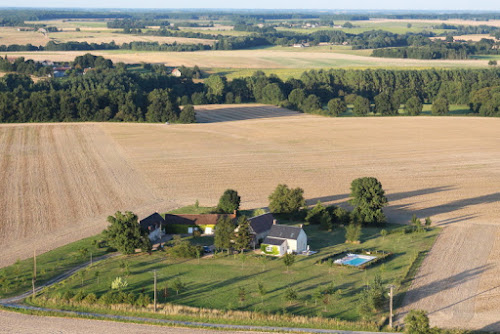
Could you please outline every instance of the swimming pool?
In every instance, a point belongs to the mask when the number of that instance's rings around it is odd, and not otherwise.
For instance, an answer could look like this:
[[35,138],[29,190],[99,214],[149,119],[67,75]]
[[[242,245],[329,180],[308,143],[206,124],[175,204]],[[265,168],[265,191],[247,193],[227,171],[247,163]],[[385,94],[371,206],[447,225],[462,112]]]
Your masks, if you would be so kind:
[[335,260],[336,264],[353,266],[357,267],[362,265],[376,258],[375,256],[362,255],[358,254],[352,254],[350,253],[341,259]]

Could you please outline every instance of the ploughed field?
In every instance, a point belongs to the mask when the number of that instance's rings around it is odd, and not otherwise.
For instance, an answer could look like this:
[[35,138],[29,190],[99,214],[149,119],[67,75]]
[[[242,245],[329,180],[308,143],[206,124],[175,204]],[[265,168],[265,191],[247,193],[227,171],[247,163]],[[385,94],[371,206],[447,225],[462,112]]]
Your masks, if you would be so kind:
[[[213,107],[201,107],[199,117],[205,117],[205,124],[135,124],[125,123],[25,125],[0,125],[0,219],[3,250],[2,263],[29,256],[34,241],[42,248],[59,245],[99,231],[106,226],[105,217],[117,210],[133,210],[142,216],[150,211],[164,212],[175,206],[193,204],[197,199],[202,206],[215,205],[224,189],[237,189],[242,198],[242,207],[246,209],[266,206],[268,196],[279,182],[302,187],[310,204],[320,200],[347,206],[350,182],[356,177],[375,176],[382,182],[389,199],[386,213],[392,222],[406,223],[413,213],[422,218],[430,215],[433,221],[445,228],[423,265],[405,301],[408,307],[428,309],[433,326],[483,328],[499,331],[500,273],[500,140],[498,119],[469,117],[393,117],[331,118],[285,112],[273,107],[247,106],[222,106],[220,116],[213,115]],[[264,118],[263,108],[269,111],[269,117]]]

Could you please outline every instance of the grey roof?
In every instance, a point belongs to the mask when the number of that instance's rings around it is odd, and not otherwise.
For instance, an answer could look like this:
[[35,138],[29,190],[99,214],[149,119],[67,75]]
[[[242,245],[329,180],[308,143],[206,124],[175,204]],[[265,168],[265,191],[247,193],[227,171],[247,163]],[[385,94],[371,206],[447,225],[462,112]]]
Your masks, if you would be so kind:
[[283,244],[286,240],[282,239],[279,239],[270,237],[266,237],[262,243],[262,244],[275,245],[279,246]]
[[302,229],[301,227],[297,227],[285,225],[281,225],[275,224],[277,225],[272,225],[271,229],[267,237],[271,237],[287,239],[292,239],[296,240],[298,238],[299,234]]
[[164,223],[165,221],[162,216],[156,212],[145,218],[140,221],[140,226],[145,229],[148,229],[149,226],[158,225],[160,225]]
[[263,233],[264,232],[270,230],[273,224],[274,217],[271,213],[267,213],[249,219],[252,230],[257,234]]

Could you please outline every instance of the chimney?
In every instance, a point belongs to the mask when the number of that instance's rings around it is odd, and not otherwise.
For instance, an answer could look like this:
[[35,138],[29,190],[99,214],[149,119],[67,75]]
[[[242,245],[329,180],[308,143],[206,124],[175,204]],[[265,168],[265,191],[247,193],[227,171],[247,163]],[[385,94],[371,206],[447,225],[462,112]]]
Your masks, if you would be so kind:
[[273,225],[277,225],[277,220],[275,219],[273,219]]

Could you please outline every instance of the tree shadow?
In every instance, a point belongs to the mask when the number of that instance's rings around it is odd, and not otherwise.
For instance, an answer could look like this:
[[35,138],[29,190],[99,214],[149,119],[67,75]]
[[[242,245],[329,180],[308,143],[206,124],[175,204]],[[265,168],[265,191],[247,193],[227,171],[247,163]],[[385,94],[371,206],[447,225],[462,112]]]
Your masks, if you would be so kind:
[[254,106],[250,105],[246,106],[223,105],[213,110],[198,110],[195,106],[196,114],[196,119],[197,123],[213,123],[237,121],[253,119],[261,119],[268,118],[285,117],[299,115],[299,112],[273,106]]
[[500,331],[500,321],[496,321],[498,322],[492,323],[484,327],[479,330],[480,332],[493,333],[499,333]]
[[[492,267],[492,264],[488,264],[464,271],[460,273],[444,279],[435,281],[420,287],[415,288],[408,291],[405,296],[398,294],[397,298],[407,297],[405,304],[410,305],[422,299],[424,299],[433,295],[456,287],[475,277],[479,276]],[[463,301],[473,297],[469,297],[461,301]]]

